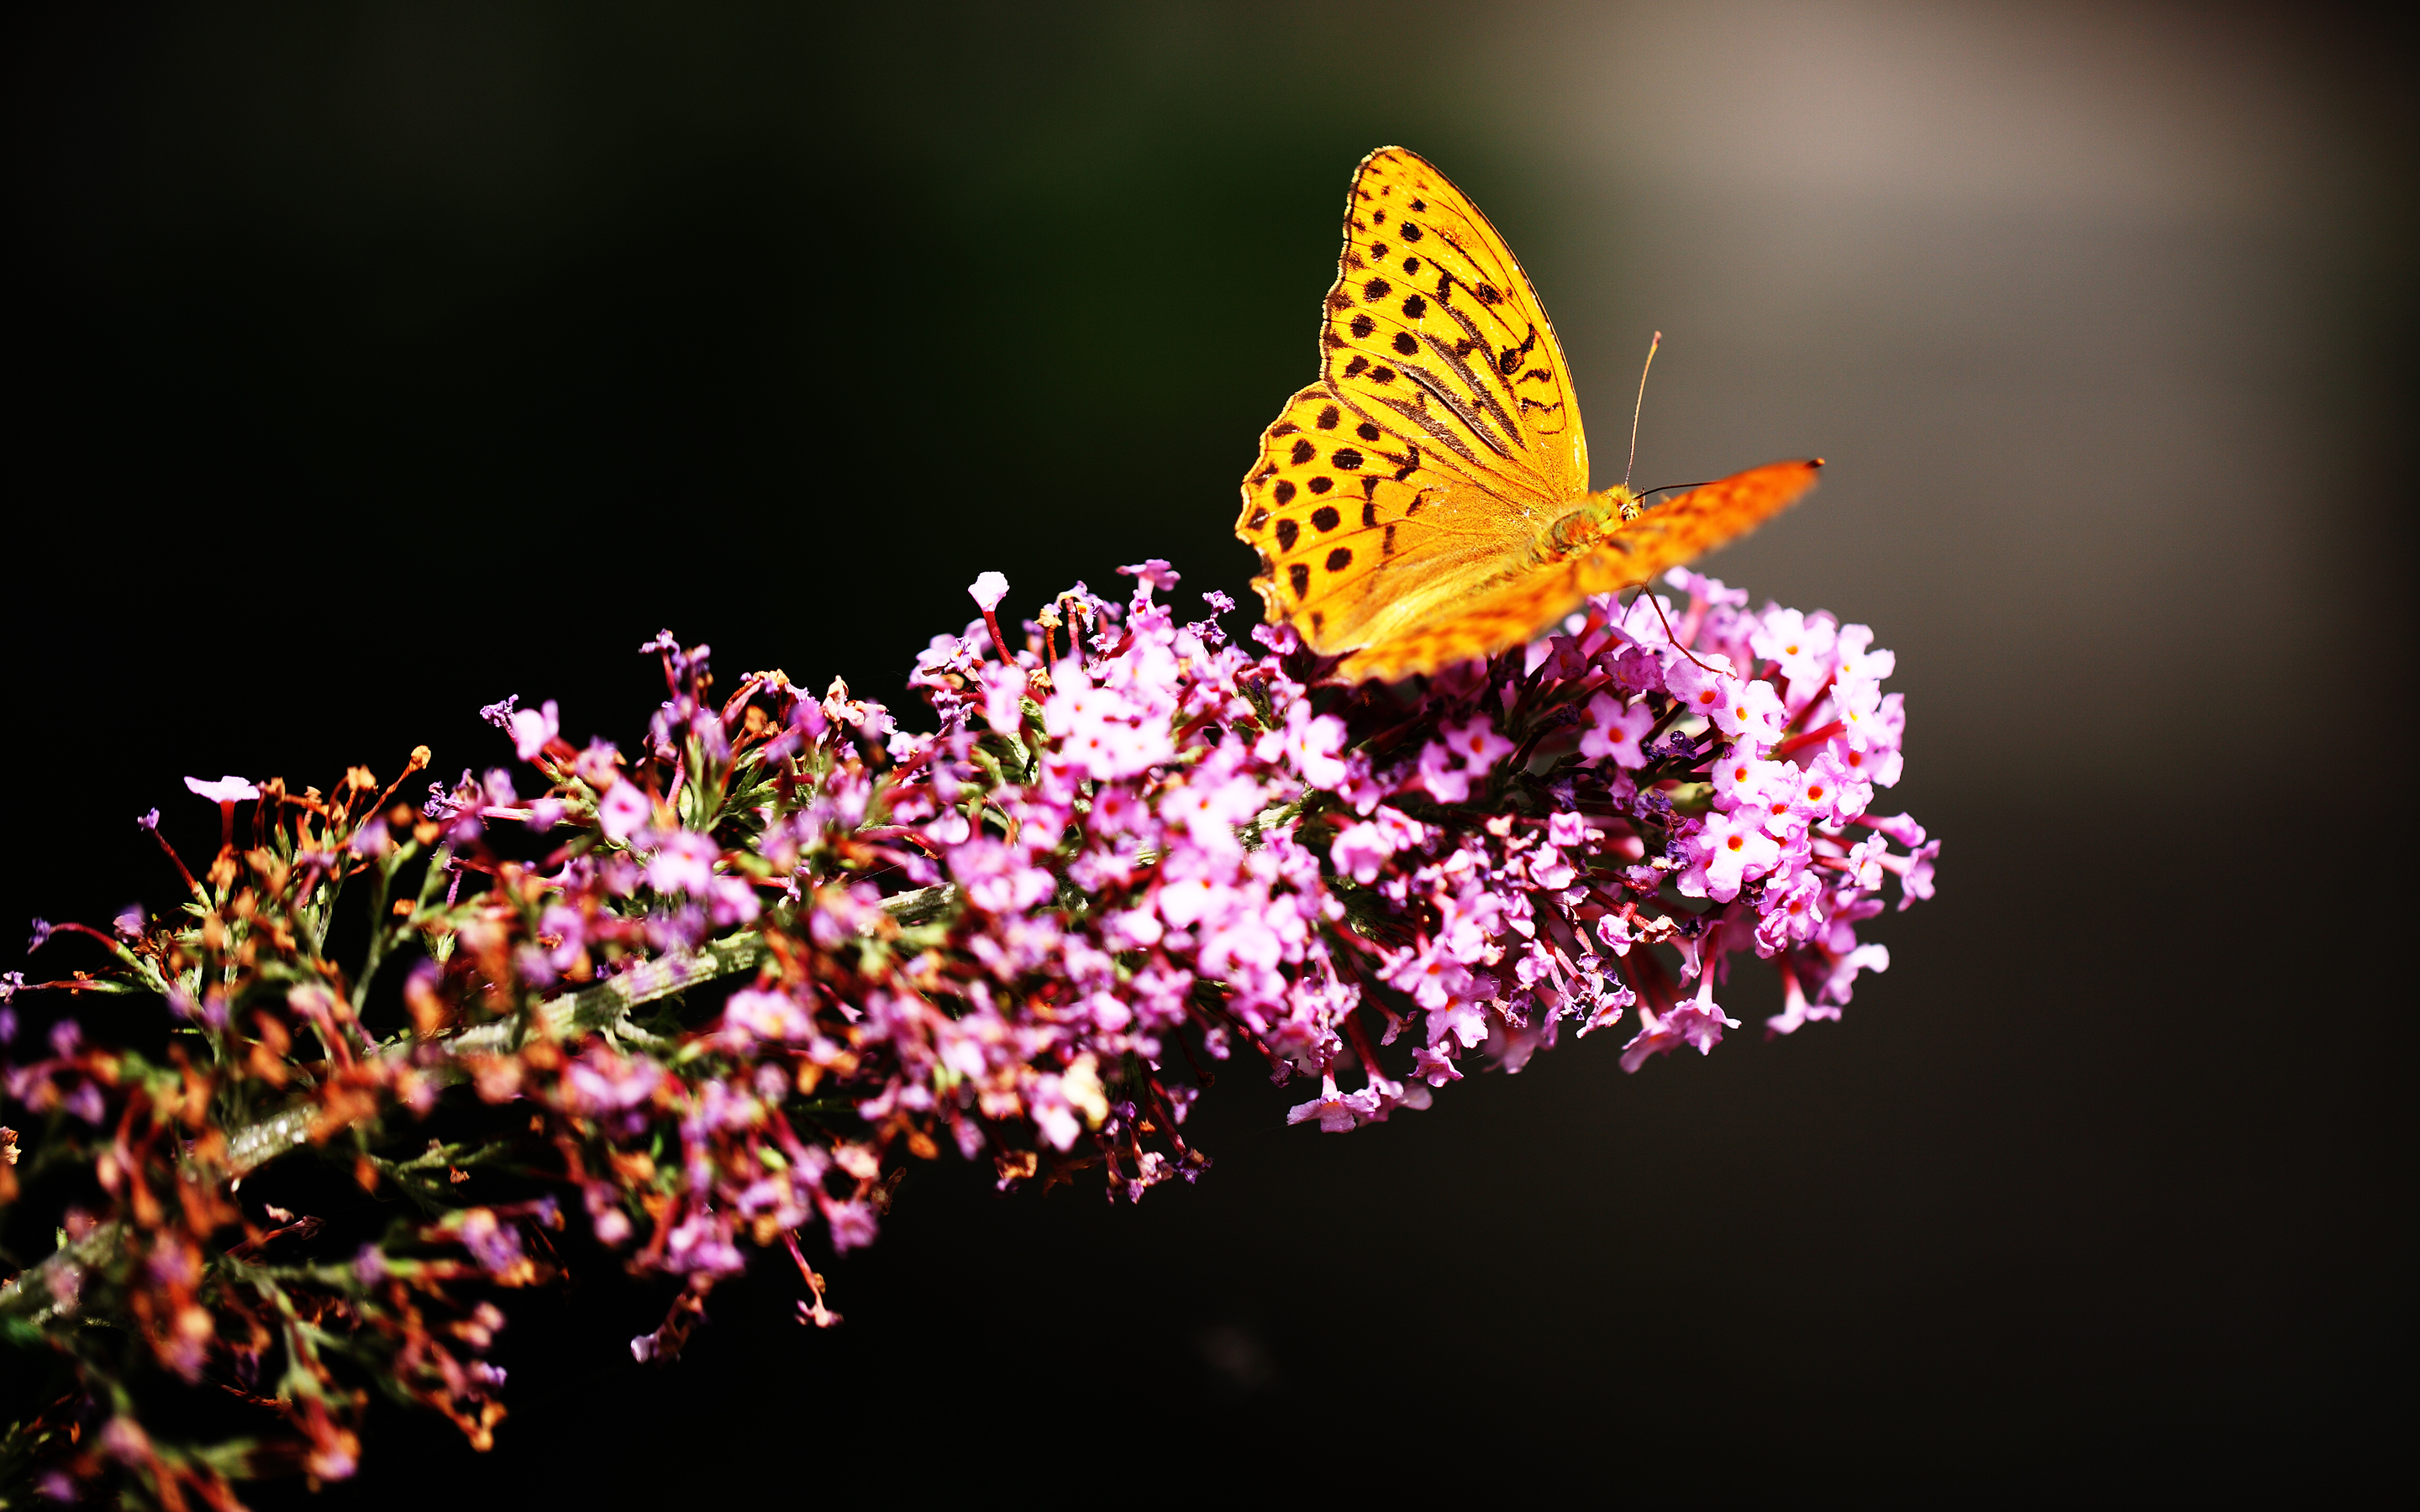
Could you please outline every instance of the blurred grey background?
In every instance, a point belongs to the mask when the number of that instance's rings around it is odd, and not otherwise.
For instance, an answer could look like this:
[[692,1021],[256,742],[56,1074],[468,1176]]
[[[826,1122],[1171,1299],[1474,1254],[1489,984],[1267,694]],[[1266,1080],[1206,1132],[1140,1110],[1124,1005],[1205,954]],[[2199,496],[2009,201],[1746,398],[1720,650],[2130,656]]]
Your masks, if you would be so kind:
[[[520,1324],[515,1415],[492,1461],[398,1421],[385,1479],[332,1495],[421,1495],[458,1475],[501,1501],[544,1487],[732,1492],[785,1478],[801,1422],[864,1447],[815,1473],[926,1455],[937,1486],[978,1483],[1001,1454],[1172,1455],[1208,1479],[1365,1464],[1379,1481],[1476,1465],[1538,1475],[1685,1458],[1724,1476],[1974,1486],[2112,1459],[2143,1471],[2345,1459],[2410,1338],[2409,1116],[2393,777],[2411,725],[2402,666],[2412,297],[2409,32],[2356,9],[1848,3],[695,7],[359,4],[28,10],[7,22],[15,239],[10,791],[68,794],[23,818],[17,912],[108,912],[150,863],[113,827],[192,772],[312,775],[432,742],[442,766],[495,759],[471,709],[505,692],[564,700],[567,723],[627,737],[653,700],[635,643],[669,623],[732,671],[769,664],[894,698],[915,649],[970,613],[962,585],[999,567],[1022,603],[1154,554],[1249,603],[1233,490],[1281,399],[1308,379],[1351,167],[1387,142],[1423,151],[1486,208],[1533,274],[1575,366],[1602,471],[1615,469],[1649,332],[1665,332],[1639,435],[1639,483],[1683,482],[1794,454],[1832,460],[1817,495],[1709,569],[1764,596],[1872,624],[1910,700],[1908,806],[1947,838],[1939,902],[1882,925],[1896,960],[1838,1026],[1622,1076],[1593,1040],[1347,1140],[1278,1126],[1286,1097],[1238,1068],[1203,1108],[1215,1176],[1128,1212],[1081,1197],[994,1204],[978,1172],[911,1184],[882,1244],[836,1267],[845,1331],[804,1335],[776,1279],[733,1292],[676,1378],[616,1363],[655,1301],[597,1286]],[[660,1436],[597,1443],[600,1402]],[[2385,785],[2347,784],[2345,756],[2383,749]]]

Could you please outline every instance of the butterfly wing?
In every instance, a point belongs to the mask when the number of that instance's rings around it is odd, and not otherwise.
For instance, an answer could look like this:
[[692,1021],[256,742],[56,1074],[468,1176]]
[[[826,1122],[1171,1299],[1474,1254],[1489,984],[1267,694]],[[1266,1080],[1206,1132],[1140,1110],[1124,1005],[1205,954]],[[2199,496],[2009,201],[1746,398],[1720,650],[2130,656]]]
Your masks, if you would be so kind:
[[1558,338],[1525,272],[1485,216],[1435,168],[1404,148],[1388,147],[1366,157],[1353,180],[1338,277],[1323,310],[1323,380],[1296,393],[1263,438],[1260,458],[1245,482],[1236,534],[1261,554],[1264,573],[1254,580],[1272,621],[1291,621],[1311,649],[1332,655],[1368,646],[1373,654],[1346,665],[1352,675],[1400,675],[1482,653],[1478,648],[1412,664],[1374,652],[1416,638],[1426,643],[1445,622],[1538,569],[1543,533],[1585,496],[1589,472],[1584,431]]
[[1646,510],[1613,532],[1578,567],[1575,585],[1586,593],[1604,593],[1650,582],[1661,573],[1745,534],[1800,498],[1814,486],[1823,458],[1771,463],[1704,486]]
[[1353,653],[1340,665],[1339,675],[1351,679],[1392,679],[1489,655],[1524,642],[1580,606],[1588,596],[1649,583],[1665,571],[1744,534],[1799,498],[1814,485],[1821,459],[1768,464],[1702,486],[1646,511],[1618,529],[1592,551],[1475,581],[1442,612],[1412,620]]

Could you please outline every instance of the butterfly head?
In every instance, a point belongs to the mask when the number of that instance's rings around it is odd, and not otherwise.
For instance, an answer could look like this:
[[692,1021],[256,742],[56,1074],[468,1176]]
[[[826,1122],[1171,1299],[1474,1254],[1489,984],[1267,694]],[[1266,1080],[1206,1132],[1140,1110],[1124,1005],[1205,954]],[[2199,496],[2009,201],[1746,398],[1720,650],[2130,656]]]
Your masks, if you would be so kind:
[[1607,526],[1636,518],[1641,510],[1637,497],[1624,485],[1587,495],[1579,507],[1557,519],[1547,532],[1544,553],[1551,561],[1592,548],[1607,532]]

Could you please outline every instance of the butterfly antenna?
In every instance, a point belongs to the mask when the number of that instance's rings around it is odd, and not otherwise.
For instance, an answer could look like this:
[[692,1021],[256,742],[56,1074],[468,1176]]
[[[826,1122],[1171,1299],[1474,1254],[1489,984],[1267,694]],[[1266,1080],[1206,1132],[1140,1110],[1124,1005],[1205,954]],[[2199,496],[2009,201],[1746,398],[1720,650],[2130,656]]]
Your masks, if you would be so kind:
[[1634,412],[1634,423],[1630,444],[1629,461],[1625,469],[1624,488],[1628,488],[1635,465],[1637,441],[1640,416],[1643,411],[1643,397],[1649,370],[1652,369],[1652,359],[1660,346],[1661,334],[1659,330],[1653,333],[1646,361],[1642,367],[1642,374]]
[[1652,592],[1652,584],[1641,584],[1641,594],[1646,597],[1655,610],[1670,644],[1696,666],[1711,674],[1721,675],[1719,671],[1695,656],[1688,648],[1680,644],[1673,634],[1660,599]]

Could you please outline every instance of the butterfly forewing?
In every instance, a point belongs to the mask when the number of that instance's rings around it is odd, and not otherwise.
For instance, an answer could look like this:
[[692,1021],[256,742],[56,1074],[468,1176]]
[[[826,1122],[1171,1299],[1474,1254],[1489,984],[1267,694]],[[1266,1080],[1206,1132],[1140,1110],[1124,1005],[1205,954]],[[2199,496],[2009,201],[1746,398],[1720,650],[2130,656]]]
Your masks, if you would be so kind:
[[1363,160],[1350,196],[1338,281],[1327,297],[1323,324],[1324,381],[1298,393],[1264,437],[1260,460],[1246,482],[1237,535],[1261,552],[1265,573],[1256,580],[1272,619],[1290,619],[1314,650],[1340,651],[1383,640],[1459,608],[1474,591],[1528,564],[1540,531],[1586,491],[1585,437],[1555,333],[1521,267],[1483,215],[1435,168],[1405,149],[1386,148]]
[[1588,474],[1584,432],[1559,343],[1543,305],[1515,257],[1484,215],[1432,164],[1396,147],[1371,153],[1357,172],[1348,206],[1339,276],[1325,311],[1325,375],[1330,386],[1373,406],[1409,440],[1424,440],[1450,455],[1436,465],[1551,501],[1586,492]]

